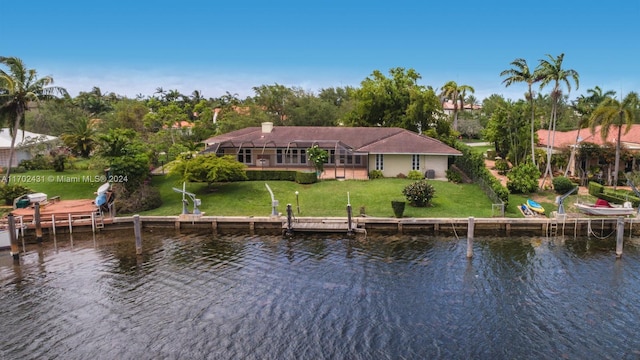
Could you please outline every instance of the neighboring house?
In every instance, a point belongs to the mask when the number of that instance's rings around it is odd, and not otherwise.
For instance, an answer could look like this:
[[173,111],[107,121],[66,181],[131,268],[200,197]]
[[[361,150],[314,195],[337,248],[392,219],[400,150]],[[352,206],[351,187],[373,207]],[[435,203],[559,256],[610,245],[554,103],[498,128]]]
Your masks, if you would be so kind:
[[[17,167],[21,161],[31,159],[35,153],[41,152],[44,153],[56,147],[55,141],[59,138],[52,136],[40,134],[27,131],[18,130],[15,142],[15,149],[12,163],[12,167]],[[6,168],[9,163],[9,156],[12,139],[9,128],[2,128],[0,131],[0,166]]]
[[[447,100],[442,103],[443,111],[444,113],[448,115],[452,115],[454,112],[455,107],[453,101],[451,100]],[[464,103],[464,107],[462,110],[460,107],[460,103],[458,100],[458,110],[467,111],[481,110],[482,106],[478,104],[473,104]]]
[[[601,146],[607,144],[615,146],[618,132],[616,128],[612,127],[609,132],[607,139],[603,141],[599,125],[593,134],[589,128],[564,132],[556,131],[555,135],[546,130],[542,129],[537,131],[539,141],[538,147],[546,149],[548,143],[553,143],[553,153],[558,153],[565,149],[569,150],[579,144],[585,142],[595,144]],[[640,124],[633,124],[628,133],[624,134],[627,126],[623,126],[623,132],[621,138],[621,146],[626,149],[636,154],[640,154]],[[635,158],[630,163],[624,164],[621,163],[621,170],[628,169],[636,169],[636,163]],[[572,174],[576,174],[576,165],[574,160],[570,158],[569,170]],[[590,159],[589,164],[598,164],[599,159]],[[549,134],[553,139],[550,140]]]
[[434,178],[445,178],[450,156],[460,156],[461,152],[435,139],[400,128],[370,127],[329,127],[283,126],[274,127],[272,123],[263,123],[261,127],[250,127],[210,138],[204,141],[206,147],[203,153],[215,153],[219,155],[233,155],[251,169],[288,169],[311,170],[313,166],[307,159],[306,149],[316,145],[329,152],[329,160],[322,175],[323,178],[346,178],[367,179],[369,171],[379,170],[387,177],[395,177],[401,174],[407,175],[410,170],[417,170]]
[[[180,132],[184,135],[191,135],[194,124],[191,122],[184,120],[182,121],[176,122],[171,126],[171,130],[173,131]],[[163,125],[163,129],[167,129],[168,127],[167,125]]]

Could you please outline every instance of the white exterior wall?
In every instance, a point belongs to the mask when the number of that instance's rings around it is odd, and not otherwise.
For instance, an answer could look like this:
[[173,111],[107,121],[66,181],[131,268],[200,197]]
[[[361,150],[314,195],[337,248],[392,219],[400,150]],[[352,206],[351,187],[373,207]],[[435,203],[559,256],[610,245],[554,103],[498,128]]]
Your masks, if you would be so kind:
[[[400,173],[407,175],[412,169],[412,154],[384,154],[383,167],[383,173],[385,177],[395,177]],[[445,178],[448,167],[448,156],[424,155],[420,155],[420,171],[424,174],[427,170],[434,169],[436,178]],[[369,154],[369,172],[376,169],[376,154]]]

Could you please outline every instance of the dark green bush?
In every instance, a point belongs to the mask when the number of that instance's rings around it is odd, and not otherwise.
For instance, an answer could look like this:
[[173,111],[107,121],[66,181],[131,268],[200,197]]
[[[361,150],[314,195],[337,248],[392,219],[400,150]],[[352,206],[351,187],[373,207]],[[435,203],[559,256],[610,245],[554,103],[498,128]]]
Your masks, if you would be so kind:
[[5,205],[13,205],[14,199],[33,192],[30,188],[27,187],[20,184],[9,183],[8,185],[2,184],[0,187],[0,196],[4,201]]
[[486,168],[483,155],[481,154],[473,153],[469,147],[457,144],[456,148],[462,152],[462,156],[457,156],[455,159],[455,165],[464,172],[464,173],[475,181],[480,179],[486,183],[498,197],[501,200],[507,205],[509,201],[509,190],[502,185],[498,179]]
[[508,180],[507,187],[512,193],[522,193],[526,194],[535,192],[538,190],[539,184],[540,172],[538,168],[531,163],[527,162],[527,163],[514,167],[507,175]]
[[449,182],[457,183],[461,183],[462,181],[462,177],[458,172],[454,170],[448,169],[446,172],[446,177]]
[[296,182],[300,184],[312,184],[317,182],[318,181],[316,172],[302,172],[298,171],[297,173],[296,171]]
[[554,190],[557,194],[564,194],[575,188],[578,185],[574,183],[568,178],[563,176],[559,176],[554,178],[552,182]]
[[67,160],[67,156],[63,154],[57,154],[53,159],[53,167],[56,172],[63,172],[65,169],[65,164]]
[[380,170],[373,170],[369,172],[369,179],[373,180],[374,179],[379,179],[384,178],[383,172]]
[[19,166],[21,166],[28,170],[46,170],[52,168],[52,160],[50,156],[46,156],[41,154],[36,154],[33,158],[28,160],[24,160],[19,163]]
[[296,181],[297,176],[296,171],[290,170],[253,170],[245,172],[249,181],[279,180],[290,181]]
[[113,190],[116,197],[114,203],[118,213],[122,213],[129,214],[154,209],[159,207],[162,205],[162,201],[159,190],[147,184],[142,184],[134,190],[130,191],[123,184],[119,183],[113,185]]
[[495,162],[495,168],[498,172],[499,174],[503,175],[507,174],[507,173],[509,170],[510,169],[509,164],[506,160],[502,159],[497,159]]
[[424,207],[428,206],[435,193],[435,188],[426,180],[421,180],[412,183],[406,186],[403,190],[403,194],[412,206],[420,207]]

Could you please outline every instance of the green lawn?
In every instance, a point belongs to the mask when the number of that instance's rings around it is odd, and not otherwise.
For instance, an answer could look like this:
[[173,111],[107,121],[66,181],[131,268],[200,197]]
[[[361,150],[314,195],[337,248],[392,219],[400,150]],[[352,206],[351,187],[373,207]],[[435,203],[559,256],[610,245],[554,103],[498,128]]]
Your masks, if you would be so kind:
[[[388,178],[368,181],[348,180],[344,181],[328,180],[309,185],[303,185],[286,181],[267,181],[279,203],[278,211],[286,215],[286,205],[291,204],[297,215],[297,208],[295,191],[299,191],[300,216],[318,217],[323,216],[346,217],[346,207],[349,200],[355,216],[359,215],[363,207],[366,215],[374,217],[394,217],[391,200],[404,200],[401,190],[413,180]],[[216,184],[209,189],[206,184],[196,183],[188,183],[185,188],[202,200],[201,210],[207,215],[222,216],[267,216],[271,214],[271,198],[263,180],[242,182]],[[443,181],[431,181],[436,190],[431,207],[417,208],[407,205],[403,217],[492,217],[492,203],[476,184],[456,184]],[[67,170],[61,173],[51,170],[35,171],[12,175],[12,182],[21,183],[35,192],[44,192],[50,197],[59,196],[63,199],[94,199],[97,188],[103,183],[100,172],[93,170]],[[146,215],[179,215],[182,210],[182,195],[172,190],[173,187],[181,189],[183,184],[174,177],[162,175],[153,177],[152,184],[160,190],[163,202],[161,208],[139,213]],[[512,194],[506,217],[522,217],[517,207],[527,198]],[[545,208],[554,209],[553,202],[555,197],[551,196],[548,202],[542,202]],[[190,201],[189,210],[193,207]]]
[[[382,217],[393,217],[391,200],[403,200],[402,189],[413,180],[395,178],[366,181],[348,180],[344,181],[328,180],[309,185],[303,185],[286,181],[267,181],[279,203],[278,211],[286,214],[286,205],[291,204],[296,214],[297,210],[295,191],[299,191],[300,216],[346,216],[346,205],[350,201],[355,215],[359,215],[362,207],[367,216]],[[250,181],[214,185],[211,190],[204,184],[187,183],[186,189],[202,200],[201,210],[207,215],[234,216],[246,215],[255,216],[267,216],[271,214],[271,199],[264,181]],[[421,208],[406,206],[404,217],[491,217],[491,202],[475,184],[457,184],[441,181],[431,181],[436,190],[431,207]],[[182,184],[174,178],[166,176],[155,176],[152,183],[161,190],[163,207],[142,213],[148,215],[175,215],[180,213],[182,208],[181,194],[173,191],[171,187],[182,188]]]

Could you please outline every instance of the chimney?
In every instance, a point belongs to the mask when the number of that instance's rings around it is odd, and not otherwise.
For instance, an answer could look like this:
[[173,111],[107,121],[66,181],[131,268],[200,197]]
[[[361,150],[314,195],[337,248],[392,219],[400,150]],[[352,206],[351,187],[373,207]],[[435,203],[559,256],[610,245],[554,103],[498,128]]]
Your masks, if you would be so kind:
[[273,123],[271,122],[263,122],[262,125],[262,133],[271,133],[273,129]]

